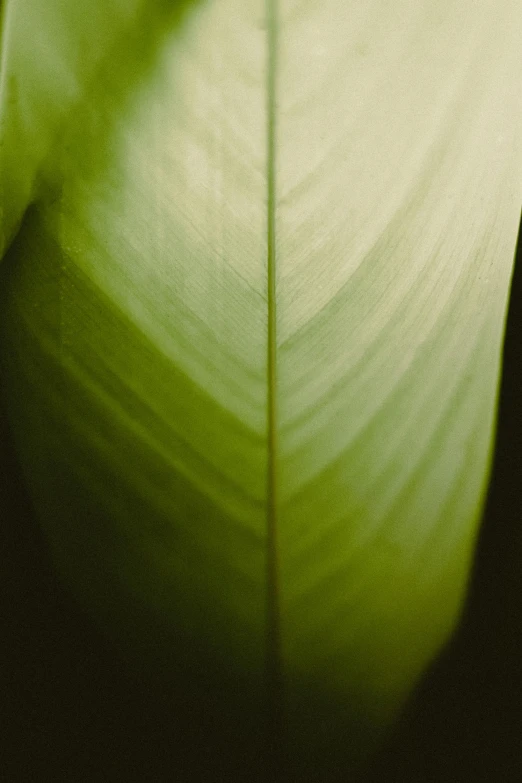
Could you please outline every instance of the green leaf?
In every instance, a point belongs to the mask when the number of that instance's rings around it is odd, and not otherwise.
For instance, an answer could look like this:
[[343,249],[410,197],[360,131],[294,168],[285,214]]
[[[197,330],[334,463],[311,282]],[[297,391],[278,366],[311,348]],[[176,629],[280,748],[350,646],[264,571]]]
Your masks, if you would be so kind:
[[[1,21],[0,130],[0,250],[2,254],[10,242],[28,203],[38,197],[39,181],[45,162],[61,142],[60,129],[68,114],[73,113],[108,65],[109,57],[116,69],[124,54],[127,83],[139,67],[143,68],[145,49],[151,38],[158,44],[159,22],[175,19],[196,0],[153,0],[109,0],[105,2],[75,3],[65,0],[5,0],[0,6]],[[131,44],[135,45],[133,62],[127,49]]]
[[[255,716],[267,693],[274,721],[305,755],[338,740],[350,720],[354,756],[362,750],[373,728],[389,722],[454,626],[463,600],[490,460],[504,320],[522,193],[520,134],[522,5],[517,0],[429,2],[225,0],[186,5],[186,13],[170,13],[162,3],[88,3],[103,35],[91,52],[71,46],[91,32],[78,1],[56,20],[68,4],[10,1],[5,10],[2,106],[5,169],[2,201],[6,239],[31,201],[6,265],[2,349],[12,418],[26,475],[59,568],[131,652],[196,682],[223,681],[245,695]],[[38,68],[31,48],[19,44],[36,24],[49,55]]]

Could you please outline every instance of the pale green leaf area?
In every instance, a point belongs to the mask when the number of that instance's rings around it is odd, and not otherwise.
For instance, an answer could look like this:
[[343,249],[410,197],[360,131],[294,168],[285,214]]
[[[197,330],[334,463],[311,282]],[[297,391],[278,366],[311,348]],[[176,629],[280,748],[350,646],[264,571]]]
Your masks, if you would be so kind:
[[12,420],[28,483],[59,568],[133,654],[202,683],[208,675],[234,681],[253,706],[267,697],[288,738],[311,751],[332,739],[344,719],[351,721],[353,754],[359,753],[373,727],[388,724],[454,627],[464,598],[490,460],[504,321],[522,196],[521,140],[522,6],[518,0],[206,0],[169,14],[164,3],[143,2],[76,3],[8,0],[4,8],[2,91],[2,231],[7,241],[30,203],[5,265],[2,352]]
[[5,251],[29,201],[36,197],[42,161],[51,153],[64,120],[91,93],[88,84],[97,80],[97,70],[105,61],[118,61],[121,52],[134,43],[137,62],[127,61],[127,82],[144,63],[141,58],[146,40],[155,36],[157,42],[163,29],[159,24],[175,19],[196,0],[109,0],[87,3],[68,0],[3,0],[0,4],[0,32],[2,37],[0,83],[0,253]]

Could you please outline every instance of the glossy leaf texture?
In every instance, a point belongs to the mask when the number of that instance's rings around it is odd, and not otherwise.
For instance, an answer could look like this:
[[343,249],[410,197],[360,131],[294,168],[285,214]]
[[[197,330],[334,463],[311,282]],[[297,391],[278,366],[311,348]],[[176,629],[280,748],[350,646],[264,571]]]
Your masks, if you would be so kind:
[[11,417],[25,474],[57,565],[131,653],[195,681],[216,680],[261,705],[266,695],[291,743],[323,746],[348,715],[359,751],[369,727],[388,723],[454,626],[464,595],[490,460],[504,320],[522,195],[520,139],[522,8],[517,0],[395,0],[209,0],[197,3],[89,2],[9,0],[4,7],[2,85],[2,232],[7,243],[25,214],[6,260],[3,282],[2,353]]

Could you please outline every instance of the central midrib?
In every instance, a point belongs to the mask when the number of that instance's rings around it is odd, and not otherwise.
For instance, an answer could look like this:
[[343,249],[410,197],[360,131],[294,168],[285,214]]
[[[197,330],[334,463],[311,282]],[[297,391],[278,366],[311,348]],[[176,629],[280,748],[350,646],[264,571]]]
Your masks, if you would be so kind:
[[267,352],[268,412],[267,515],[267,611],[266,666],[270,719],[276,734],[280,734],[282,727],[282,687],[279,572],[278,553],[278,490],[277,371],[276,270],[276,108],[278,29],[278,0],[266,0],[267,30],[267,68],[266,91],[267,131],[267,254],[268,348]]

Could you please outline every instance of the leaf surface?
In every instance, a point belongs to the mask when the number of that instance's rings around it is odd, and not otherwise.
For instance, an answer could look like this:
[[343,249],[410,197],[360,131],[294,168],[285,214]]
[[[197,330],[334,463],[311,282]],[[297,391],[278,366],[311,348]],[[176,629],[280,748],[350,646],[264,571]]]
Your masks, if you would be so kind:
[[[153,37],[157,46],[162,21],[175,20],[192,4],[194,0],[154,0],[150,3],[143,0],[109,0],[105,2],[75,3],[64,0],[5,0],[0,5],[1,65],[0,88],[0,250],[2,254],[11,241],[28,203],[38,198],[40,180],[45,163],[60,142],[60,129],[66,118],[85,98],[109,59],[115,68],[124,53],[127,83],[145,65],[148,41]],[[134,46],[134,62],[129,57],[128,46]]]
[[[273,706],[297,732],[320,724],[317,703],[328,693],[361,725],[389,720],[453,627],[461,605],[486,481],[492,438],[504,318],[522,195],[520,140],[522,7],[512,0],[439,2],[222,0],[191,5],[186,14],[167,14],[162,3],[113,4],[122,18],[108,24],[109,4],[89,3],[106,35],[88,57],[70,45],[73,22],[46,17],[43,3],[11,2],[4,13],[3,117],[7,117],[9,73],[34,113],[13,110],[3,127],[4,151],[4,235],[9,239],[23,209],[33,202],[9,255],[2,348],[20,449],[39,511],[60,567],[117,631],[158,655],[157,637],[145,638],[150,617],[181,640],[168,662],[204,654],[205,666],[226,671],[259,695],[267,683]],[[53,57],[40,71],[20,43],[26,25],[37,25]],[[141,33],[137,5],[146,6],[151,33]],[[74,22],[85,33],[82,11],[74,10]],[[59,145],[49,142],[59,123]],[[21,140],[10,129],[23,124]]]

